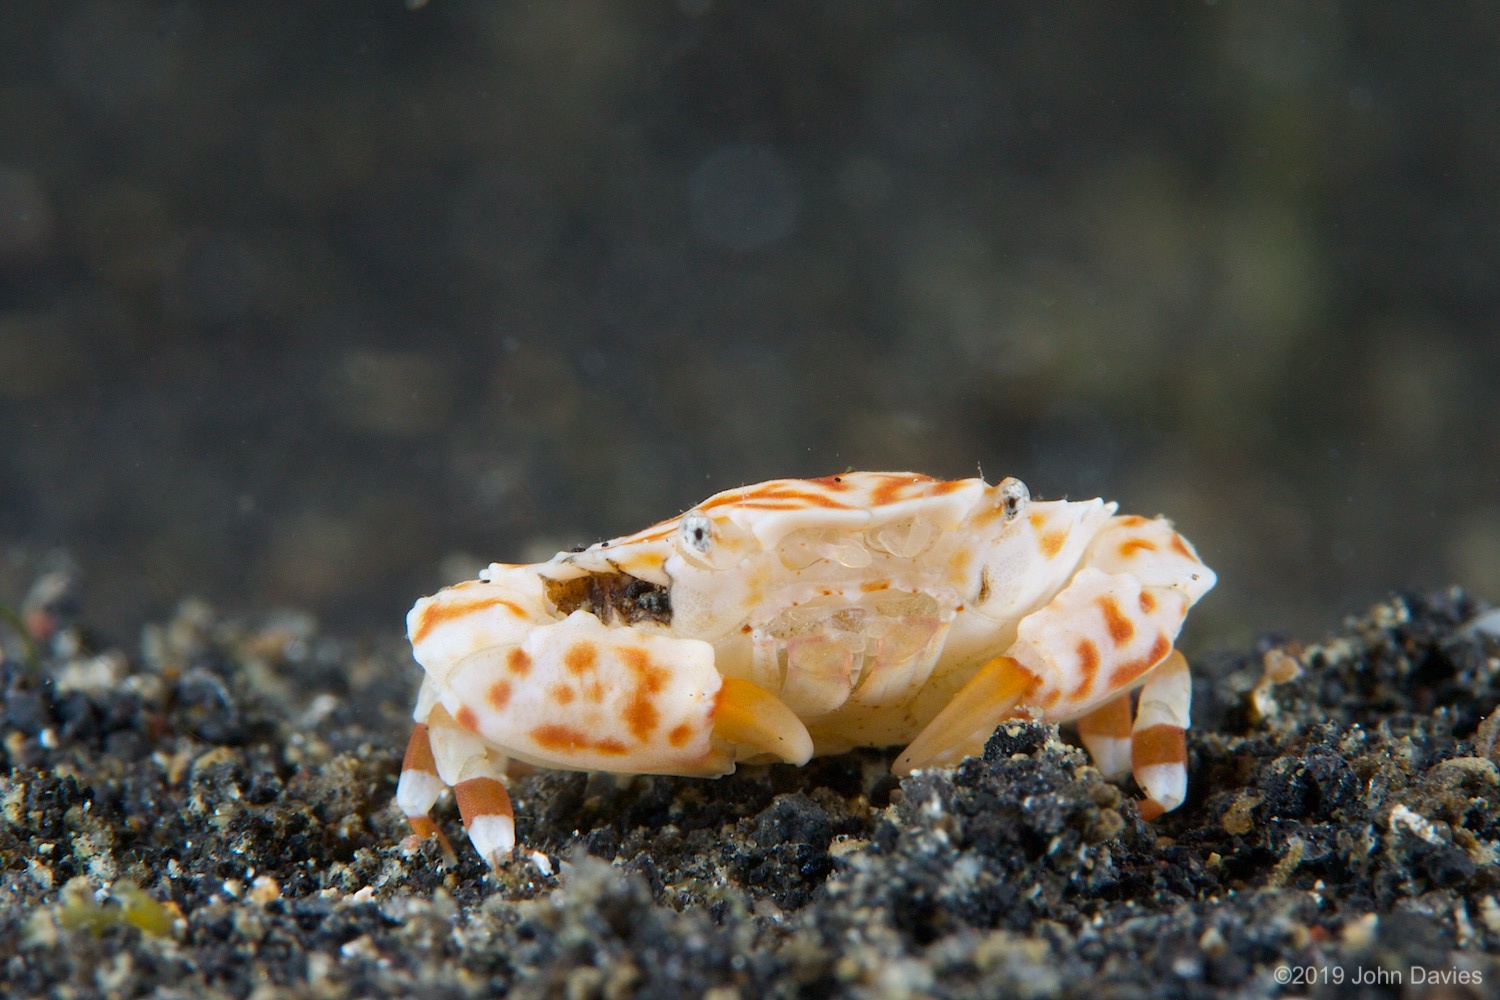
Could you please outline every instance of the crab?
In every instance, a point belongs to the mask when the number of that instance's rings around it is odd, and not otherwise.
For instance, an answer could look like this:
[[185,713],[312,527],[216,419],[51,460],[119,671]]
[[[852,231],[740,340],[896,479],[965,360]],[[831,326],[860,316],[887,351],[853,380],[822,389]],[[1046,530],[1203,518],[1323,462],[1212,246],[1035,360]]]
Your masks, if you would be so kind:
[[940,480],[916,473],[852,472],[815,479],[780,479],[718,493],[684,513],[641,531],[527,565],[492,564],[478,577],[418,601],[406,619],[415,658],[425,670],[396,799],[416,835],[446,841],[428,813],[445,789],[452,788],[466,833],[479,856],[496,867],[515,849],[515,820],[504,777],[511,760],[549,768],[714,777],[732,772],[741,761],[793,763],[858,747],[905,745],[891,767],[899,776],[978,753],[999,722],[1018,717],[1048,722],[1072,721],[1098,769],[1114,780],[1131,773],[1144,795],[1138,810],[1149,821],[1182,804],[1186,793],[1190,682],[1186,660],[1173,646],[1189,609],[1217,578],[1166,519],[1116,515],[1114,502],[1033,500],[1021,481]]

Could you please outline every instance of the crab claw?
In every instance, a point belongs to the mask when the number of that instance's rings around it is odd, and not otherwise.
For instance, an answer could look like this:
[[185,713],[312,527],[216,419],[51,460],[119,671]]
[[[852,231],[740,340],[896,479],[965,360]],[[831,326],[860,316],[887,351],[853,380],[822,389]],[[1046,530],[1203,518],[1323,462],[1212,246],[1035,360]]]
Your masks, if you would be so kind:
[[714,734],[733,744],[747,745],[761,752],[799,766],[805,764],[813,755],[813,742],[804,724],[783,701],[756,684],[739,678],[725,677],[722,682],[712,717]]
[[955,763],[964,757],[978,752],[999,723],[1013,714],[1022,697],[1037,678],[1011,657],[999,656],[986,663],[912,741],[891,766],[895,774],[904,776],[919,768]]

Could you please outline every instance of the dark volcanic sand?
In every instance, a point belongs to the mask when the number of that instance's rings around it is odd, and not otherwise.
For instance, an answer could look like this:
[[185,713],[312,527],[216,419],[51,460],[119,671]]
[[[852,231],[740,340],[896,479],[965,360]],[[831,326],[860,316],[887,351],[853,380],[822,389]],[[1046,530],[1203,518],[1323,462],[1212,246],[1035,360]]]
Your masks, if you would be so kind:
[[[887,771],[893,750],[819,759],[807,768],[750,767],[719,781],[542,773],[513,783],[522,842],[549,855],[552,877],[523,853],[494,878],[471,854],[449,803],[437,815],[461,851],[457,869],[443,870],[436,847],[411,843],[392,801],[417,671],[398,642],[357,644],[319,636],[296,615],[241,628],[189,603],[174,621],[147,630],[141,653],[91,652],[68,622],[33,664],[12,635],[3,667],[5,777],[0,779],[0,985],[5,997],[514,995],[574,997],[992,996],[1423,995],[1438,976],[1442,996],[1490,995],[1500,980],[1499,755],[1483,719],[1500,701],[1500,639],[1464,626],[1485,608],[1457,591],[1394,598],[1317,646],[1273,645],[1199,664],[1188,803],[1153,825],[1138,820],[1131,791],[1103,781],[1065,731],[1024,723],[1001,727],[981,758],[898,782]],[[1252,695],[1266,665],[1301,676]]]

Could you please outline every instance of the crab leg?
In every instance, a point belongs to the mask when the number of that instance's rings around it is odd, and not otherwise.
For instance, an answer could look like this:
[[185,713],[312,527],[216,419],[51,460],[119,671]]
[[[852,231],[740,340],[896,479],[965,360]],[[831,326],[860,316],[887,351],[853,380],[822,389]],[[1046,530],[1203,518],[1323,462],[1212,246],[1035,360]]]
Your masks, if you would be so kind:
[[439,781],[452,787],[464,826],[477,853],[494,868],[509,854],[515,845],[514,811],[503,780],[508,758],[489,750],[478,736],[458,724],[442,705],[433,705],[427,721],[432,755]]
[[895,774],[904,776],[919,768],[954,763],[966,756],[979,753],[999,722],[1012,716],[1022,697],[1037,678],[1010,656],[998,656],[986,663],[912,741],[891,766]]
[[1131,693],[1125,691],[1076,720],[1079,735],[1099,771],[1110,780],[1118,779],[1131,772],[1132,726]]
[[783,701],[757,684],[739,678],[725,677],[722,682],[712,717],[714,734],[734,744],[746,745],[799,766],[805,764],[813,754],[813,742],[804,724]]
[[446,786],[438,775],[426,723],[418,723],[414,727],[406,752],[396,794],[397,805],[406,816],[414,834],[420,838],[437,837],[446,860],[450,865],[457,861],[448,839],[428,814]]
[[1187,663],[1181,653],[1174,650],[1150,675],[1141,691],[1131,738],[1131,766],[1136,781],[1146,793],[1146,799],[1140,803],[1140,814],[1144,819],[1151,820],[1180,806],[1185,798],[1187,780],[1185,731],[1189,724],[1191,681]]

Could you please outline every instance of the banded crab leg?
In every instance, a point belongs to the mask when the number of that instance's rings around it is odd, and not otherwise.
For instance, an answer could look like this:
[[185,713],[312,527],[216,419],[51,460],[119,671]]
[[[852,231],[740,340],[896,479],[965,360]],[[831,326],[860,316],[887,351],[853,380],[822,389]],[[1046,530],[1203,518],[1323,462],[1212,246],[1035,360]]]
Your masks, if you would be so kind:
[[1190,723],[1191,681],[1187,662],[1180,652],[1175,651],[1151,673],[1141,690],[1131,737],[1131,768],[1136,781],[1147,795],[1139,806],[1141,817],[1149,821],[1177,808],[1185,800],[1187,780],[1185,732]]
[[1129,692],[1124,692],[1078,719],[1079,734],[1099,770],[1112,781],[1131,773],[1146,795],[1139,805],[1141,817],[1149,821],[1180,806],[1185,797],[1187,777],[1186,731],[1190,717],[1191,683],[1187,663],[1181,653],[1174,650],[1149,676],[1141,691],[1133,723]]
[[1077,726],[1081,740],[1100,772],[1111,781],[1122,778],[1131,771],[1132,716],[1131,693],[1126,690],[1078,719]]
[[[1151,821],[1181,805],[1186,796],[1186,730],[1189,724],[1191,684],[1186,658],[1174,650],[1151,672],[1141,690],[1139,706],[1132,725],[1131,691],[1123,692],[1078,719],[1080,737],[1100,771],[1112,781],[1131,773],[1146,795],[1138,807],[1142,818]],[[893,772],[902,777],[921,767],[948,765],[980,753],[997,724],[1017,715],[1024,697],[1037,678],[1011,658],[1003,656],[988,662],[919,734],[892,765]]]
[[430,816],[430,811],[446,786],[438,774],[431,746],[428,726],[424,723],[416,723],[409,741],[397,787],[396,803],[406,817],[415,836],[422,839],[434,837],[439,841],[445,861],[450,866],[456,864],[456,856],[448,839]]
[[[428,814],[444,789],[452,786],[463,824],[476,851],[494,868],[516,845],[513,807],[503,780],[508,758],[486,746],[482,739],[458,723],[434,698],[425,723],[415,724],[398,783],[396,801],[417,836],[438,838],[448,864],[456,860],[450,843]],[[775,757],[800,766],[811,758],[814,747],[805,725],[779,698],[754,683],[736,678],[724,678],[711,717],[714,736],[723,743],[712,761],[706,763],[705,773],[718,774],[730,769],[738,751]]]
[[[1115,519],[1093,540],[1068,584],[1044,606],[1020,620],[1016,642],[1003,655],[985,664],[916,737],[892,767],[901,775],[918,767],[947,763],[978,751],[996,724],[1023,708],[1039,719],[1058,722],[1078,718],[1085,744],[1108,777],[1119,777],[1130,770],[1146,794],[1140,813],[1149,820],[1179,806],[1186,796],[1185,730],[1189,723],[1190,685],[1186,662],[1172,647],[1189,607],[1215,581],[1184,540],[1165,521],[1124,516]],[[1142,687],[1135,722],[1131,725],[1130,690]]]
[[515,846],[514,810],[503,780],[508,758],[489,750],[481,739],[457,723],[441,704],[434,704],[425,723],[415,726],[397,789],[397,802],[417,835],[439,837],[446,859],[453,861],[452,848],[428,814],[443,788],[452,787],[465,829],[476,852],[495,869]]

